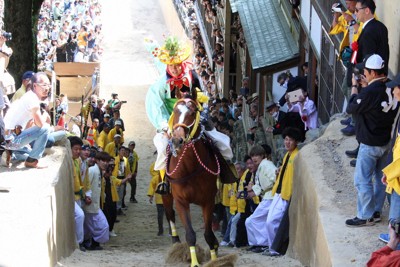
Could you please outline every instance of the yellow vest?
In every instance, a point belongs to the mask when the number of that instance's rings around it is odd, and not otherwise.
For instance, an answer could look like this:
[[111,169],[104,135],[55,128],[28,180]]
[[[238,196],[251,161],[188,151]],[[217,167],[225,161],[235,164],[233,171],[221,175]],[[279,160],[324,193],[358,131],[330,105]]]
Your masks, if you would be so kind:
[[[119,179],[113,176],[110,176],[111,189],[112,201],[115,202],[119,201],[119,198],[117,190],[117,186],[120,186],[122,183],[123,182]],[[101,193],[100,200],[101,209],[103,209],[105,201],[105,186],[106,182],[104,176],[102,179],[101,189]]]
[[[240,178],[238,186],[232,186],[234,187],[232,196],[230,200],[230,212],[231,214],[235,214],[236,212],[243,213],[245,212],[246,203],[246,199],[239,199],[236,197],[238,191],[243,191],[244,189],[244,184],[246,180],[247,172],[248,174],[249,170],[246,170],[242,175]],[[259,197],[255,195],[252,199],[255,204],[259,204]]]
[[103,130],[99,135],[99,136],[96,143],[97,143],[98,147],[100,147],[104,150],[107,144],[111,142],[112,141],[114,140],[109,140],[108,138],[108,134]]
[[111,157],[116,157],[118,155],[118,151],[115,150],[115,146],[116,146],[114,141],[106,145],[104,151],[108,153]]
[[[109,140],[113,141],[114,139],[115,134],[117,134],[116,128],[114,126],[113,130],[112,128],[108,134],[108,140]],[[122,129],[120,129],[120,131],[121,132],[117,133],[121,135],[121,144],[125,143],[124,142],[124,137]]]
[[[118,156],[116,156],[115,159],[115,165],[114,169],[112,173],[112,176],[118,177],[118,173],[120,161],[120,157]],[[126,157],[123,157],[124,165],[125,165],[124,172],[124,176],[127,177],[130,173],[131,175],[130,166],[128,160]]]
[[385,167],[382,171],[386,176],[387,180],[387,183],[386,192],[390,194],[395,190],[397,194],[399,194],[400,196],[400,136],[397,132],[397,136],[393,148],[393,160],[389,165]]
[[[288,157],[290,157],[284,173],[282,179],[281,194],[281,198],[288,201],[290,200],[292,193],[293,180],[294,170],[294,160],[298,152],[298,148],[296,146],[296,148],[290,155],[288,151],[283,160],[284,163]],[[272,196],[274,196],[278,187],[281,177],[280,172],[276,181],[273,187],[272,192]]]
[[[131,173],[133,173],[137,172],[137,165],[139,158],[136,152],[137,151],[133,151],[133,159],[131,167]],[[151,169],[151,166],[150,167]]]
[[150,174],[152,178],[149,185],[147,193],[148,196],[154,196],[155,203],[158,204],[163,204],[162,197],[160,194],[156,193],[155,192],[157,186],[161,181],[160,171],[154,170],[154,168],[155,162],[153,162],[150,167]]
[[74,189],[75,199],[76,201],[84,198],[85,196],[85,192],[87,192],[88,191],[90,187],[90,183],[88,175],[88,169],[86,169],[85,176],[83,181],[82,183],[81,176],[80,168],[81,166],[80,160],[78,157],[77,159],[73,159],[73,163],[74,173],[73,171],[74,179]]

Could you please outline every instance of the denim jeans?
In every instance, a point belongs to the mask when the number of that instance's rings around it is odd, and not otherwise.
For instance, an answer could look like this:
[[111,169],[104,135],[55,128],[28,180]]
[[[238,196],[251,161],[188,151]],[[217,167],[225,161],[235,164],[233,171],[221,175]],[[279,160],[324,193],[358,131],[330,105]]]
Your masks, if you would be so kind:
[[46,143],[46,148],[51,148],[54,144],[55,142],[60,141],[65,135],[66,137],[66,131],[60,130],[62,131],[56,131],[49,133],[48,139]]
[[29,157],[37,160],[41,158],[43,153],[45,149],[45,146],[47,142],[49,134],[49,125],[47,124],[40,128],[36,126],[34,126],[23,131],[22,131],[20,135],[16,136],[12,143],[13,150],[18,150],[34,141],[32,148],[29,154]]
[[356,169],[354,177],[354,184],[357,190],[357,218],[365,220],[371,218],[376,211],[381,212],[386,196],[385,190],[386,186],[381,182],[382,170],[385,165],[388,150],[388,146],[369,146],[361,143],[359,149],[357,160]]
[[28,158],[30,153],[32,149],[30,147],[26,146],[25,145],[22,149],[18,150],[16,150],[12,151],[12,154],[11,159],[13,160],[20,161],[24,161]]
[[391,201],[390,202],[389,220],[396,219],[400,219],[400,195],[398,194],[397,194],[395,190],[393,190],[391,195],[390,196]]

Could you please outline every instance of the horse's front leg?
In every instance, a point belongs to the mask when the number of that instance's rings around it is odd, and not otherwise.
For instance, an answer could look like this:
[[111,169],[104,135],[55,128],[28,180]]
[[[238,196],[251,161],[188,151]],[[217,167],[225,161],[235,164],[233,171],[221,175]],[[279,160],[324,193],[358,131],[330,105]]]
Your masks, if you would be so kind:
[[204,236],[206,241],[210,248],[211,260],[216,260],[217,258],[216,250],[218,249],[218,242],[212,230],[212,221],[214,206],[214,202],[209,202],[211,203],[207,203],[207,205],[202,206],[202,211],[204,220],[205,228]]
[[196,267],[200,266],[199,262],[198,261],[195,248],[196,242],[196,235],[191,223],[190,212],[190,207],[188,202],[184,202],[178,201],[176,199],[175,205],[176,203],[176,208],[180,217],[181,221],[184,226],[186,234],[186,241],[188,244],[190,249],[191,261],[191,267]]
[[167,195],[162,195],[163,204],[168,222],[170,226],[171,231],[172,243],[179,243],[180,241],[179,236],[178,236],[175,224],[175,213],[173,209],[173,198],[172,194],[165,194]]

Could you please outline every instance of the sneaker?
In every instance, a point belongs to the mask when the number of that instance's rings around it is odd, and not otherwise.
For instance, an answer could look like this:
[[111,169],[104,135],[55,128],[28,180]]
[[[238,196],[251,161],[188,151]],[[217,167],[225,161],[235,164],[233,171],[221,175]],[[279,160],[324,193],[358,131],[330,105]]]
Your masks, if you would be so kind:
[[341,120],[340,119],[340,123],[343,125],[347,125],[346,126],[350,124],[352,120],[350,116],[349,118]]
[[347,136],[351,136],[355,135],[355,127],[350,124],[348,126],[342,129],[341,130],[342,133]]
[[122,216],[126,216],[126,214],[121,210],[123,209],[118,209],[117,214],[117,215]]
[[263,254],[261,255],[273,257],[278,257],[282,255],[276,252],[273,252],[268,249],[267,249],[261,253]]
[[110,231],[109,232],[109,236],[112,237],[116,237],[117,235],[114,231],[114,230]]
[[358,160],[354,159],[350,161],[350,166],[352,167],[356,167],[356,163],[357,161]]
[[269,247],[267,246],[258,246],[253,249],[251,251],[255,253],[259,253],[264,252],[264,251],[269,249]]
[[86,249],[83,243],[81,243],[79,244],[79,248],[82,252],[86,252]]
[[351,227],[358,227],[367,226],[371,226],[375,224],[374,219],[375,218],[371,218],[366,220],[360,219],[358,217],[354,217],[356,218],[346,220],[346,226]]
[[247,248],[246,247],[246,251],[251,251],[258,246],[251,246]]
[[380,234],[379,236],[379,240],[383,241],[384,243],[388,243],[390,238],[389,234]]
[[359,147],[357,147],[357,148],[353,150],[349,150],[345,151],[345,153],[348,157],[353,158],[357,158],[358,153],[359,149]]
[[123,211],[127,211],[128,209],[128,207],[126,206],[121,208]]
[[376,210],[373,214],[374,223],[375,222],[380,222],[381,220],[381,213],[377,211]]
[[138,203],[136,199],[135,198],[131,198],[130,201],[130,203]]
[[225,241],[221,241],[219,245],[222,246],[228,246],[229,243]]

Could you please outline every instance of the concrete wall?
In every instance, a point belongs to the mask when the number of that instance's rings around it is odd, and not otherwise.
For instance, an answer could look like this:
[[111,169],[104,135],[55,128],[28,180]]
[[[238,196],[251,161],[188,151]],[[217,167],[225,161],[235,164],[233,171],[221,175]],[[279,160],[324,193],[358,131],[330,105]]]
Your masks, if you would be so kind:
[[1,189],[0,198],[0,210],[2,225],[0,232],[0,266],[54,266],[61,257],[68,257],[76,247],[75,240],[74,208],[72,180],[72,171],[71,150],[63,147],[55,147],[47,151],[48,154],[40,162],[49,165],[48,169],[35,170],[37,169],[15,168],[8,169],[0,167],[0,185]]
[[376,13],[380,21],[384,23],[388,29],[389,33],[389,43],[390,51],[389,68],[391,75],[395,75],[399,72],[400,52],[400,25],[398,22],[400,14],[400,1],[376,1],[377,8]]
[[387,207],[382,210],[382,223],[378,223],[372,227],[366,227],[352,228],[345,225],[346,219],[353,218],[356,214],[357,193],[354,187],[354,173],[355,169],[349,166],[350,159],[346,157],[344,151],[357,147],[356,139],[344,137],[339,130],[343,127],[340,123],[340,119],[335,119],[328,125],[323,135],[318,139],[302,148],[295,160],[295,170],[293,184],[293,193],[289,211],[290,223],[290,242],[288,250],[288,255],[299,260],[304,266],[327,267],[333,266],[342,267],[348,266],[353,267],[365,266],[369,259],[372,252],[384,245],[378,238],[378,234],[387,232]]
[[319,214],[321,206],[323,205],[320,201],[319,196],[324,195],[329,199],[330,192],[317,192],[317,190],[325,188],[321,185],[316,184],[322,181],[318,178],[323,177],[321,168],[315,168],[315,166],[322,166],[318,159],[310,161],[309,153],[313,153],[312,146],[308,145],[301,149],[295,161],[295,174],[293,184],[293,193],[289,211],[290,221],[290,242],[288,250],[288,254],[292,257],[300,260],[306,266],[332,266],[331,257],[325,236],[324,228]]

